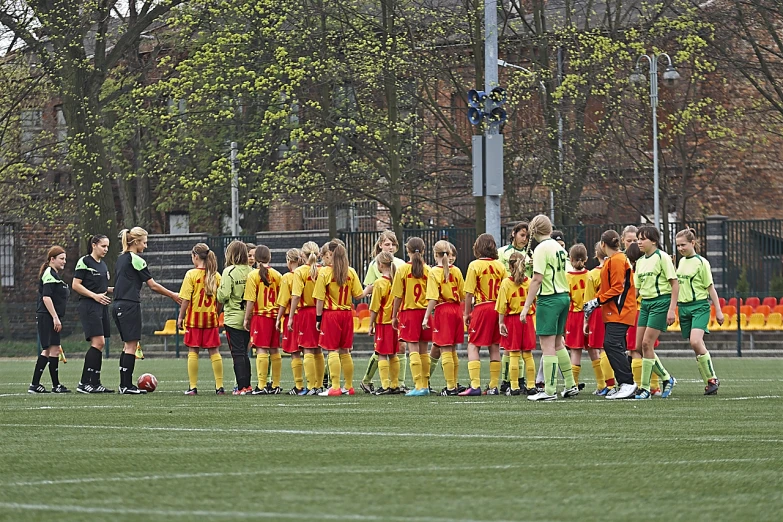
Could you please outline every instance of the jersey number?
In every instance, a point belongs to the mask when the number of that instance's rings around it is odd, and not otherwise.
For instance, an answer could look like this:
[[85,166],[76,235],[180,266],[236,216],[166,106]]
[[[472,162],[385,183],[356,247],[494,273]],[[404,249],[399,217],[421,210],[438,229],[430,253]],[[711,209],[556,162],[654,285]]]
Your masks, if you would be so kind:
[[562,251],[562,250],[557,252],[557,264],[556,271],[565,271],[566,267],[566,255],[565,251]]
[[345,285],[339,288],[338,299],[338,305],[342,306],[348,304],[350,291],[350,286]]
[[267,306],[276,302],[276,290],[272,288],[267,288],[264,290],[264,294],[265,306]]
[[490,279],[488,282],[488,300],[493,301],[491,300],[496,300],[499,292],[499,288],[502,281],[495,279]]
[[418,283],[414,285],[413,290],[414,298],[416,302],[420,301],[423,294],[423,289],[422,285]]
[[199,308],[207,307],[208,309],[212,304],[212,296],[207,296],[205,294],[205,289],[201,289],[199,293],[200,297],[199,302]]

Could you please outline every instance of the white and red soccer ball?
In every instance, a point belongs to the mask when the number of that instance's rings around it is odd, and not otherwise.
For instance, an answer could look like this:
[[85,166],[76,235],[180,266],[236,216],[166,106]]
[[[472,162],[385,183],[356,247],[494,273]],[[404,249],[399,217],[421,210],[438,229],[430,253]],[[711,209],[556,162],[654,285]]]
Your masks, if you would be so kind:
[[158,383],[157,378],[153,375],[149,373],[145,373],[140,375],[137,382],[137,385],[139,389],[145,390],[150,393],[156,390]]

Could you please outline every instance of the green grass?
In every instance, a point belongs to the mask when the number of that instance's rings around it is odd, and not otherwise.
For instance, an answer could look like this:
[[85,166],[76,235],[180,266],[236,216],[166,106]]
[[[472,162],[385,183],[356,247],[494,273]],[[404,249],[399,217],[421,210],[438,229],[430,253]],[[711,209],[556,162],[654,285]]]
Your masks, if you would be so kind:
[[[148,370],[160,378],[159,391],[146,396],[25,395],[34,361],[0,359],[0,520],[117,520],[142,515],[151,520],[240,520],[245,519],[450,521],[459,520],[779,520],[783,507],[783,359],[715,359],[722,384],[718,397],[705,397],[693,359],[664,360],[679,382],[670,400],[607,401],[588,394],[551,403],[532,403],[521,397],[421,398],[355,396],[334,398],[274,396],[258,397],[216,397],[210,393],[213,383],[209,361],[202,356],[199,397],[182,396],[187,385],[185,360],[147,359],[136,364],[136,376]],[[74,358],[61,369],[61,381],[75,388],[82,362]],[[116,385],[116,359],[104,365],[104,382]],[[367,360],[357,360],[356,372],[360,378]],[[290,387],[290,369],[284,359],[284,379]],[[231,361],[226,357],[226,376],[232,376]],[[592,378],[591,368],[586,364],[582,377]],[[443,386],[439,369],[433,386]]]

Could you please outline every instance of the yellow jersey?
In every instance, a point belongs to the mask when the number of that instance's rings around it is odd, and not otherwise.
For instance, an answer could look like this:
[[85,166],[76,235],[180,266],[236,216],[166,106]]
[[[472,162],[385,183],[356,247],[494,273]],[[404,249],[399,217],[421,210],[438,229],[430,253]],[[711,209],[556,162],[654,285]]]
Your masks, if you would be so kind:
[[[187,272],[180,288],[179,294],[182,299],[189,301],[189,304],[184,322],[184,327],[195,328],[213,328],[218,327],[218,321],[216,292],[211,296],[206,295],[204,280],[205,280],[205,270],[202,268],[194,268]],[[217,286],[220,286],[220,274],[215,274]]]
[[569,312],[580,312],[583,308],[585,300],[585,292],[587,284],[588,272],[585,268],[584,270],[567,272],[566,277],[569,286],[570,304]]
[[[526,277],[521,285],[517,285],[511,277],[504,279],[501,284],[495,307],[495,310],[502,315],[517,315],[521,313],[527,298],[530,279]],[[527,313],[532,316],[535,312],[535,301]]]
[[597,297],[598,292],[600,288],[601,278],[601,267],[596,267],[588,272],[585,291],[584,296],[584,302],[590,301]]
[[344,283],[341,287],[333,278],[333,270],[331,266],[327,266],[320,269],[313,293],[313,299],[324,301],[324,308],[328,310],[352,310],[352,297],[358,298],[362,295],[363,291],[359,278],[355,270],[351,267],[348,268],[348,273]]
[[406,263],[398,268],[396,272],[391,291],[394,298],[399,298],[403,301],[399,310],[426,309],[427,305],[426,293],[428,276],[431,268],[425,264],[422,278],[415,278],[412,273],[412,263]]
[[389,277],[383,276],[373,282],[373,290],[369,310],[377,313],[376,324],[391,324],[392,316],[392,305],[393,301],[392,290],[392,283]]
[[[292,296],[296,296],[300,297],[299,308],[315,306],[315,300],[313,294],[317,278],[312,278],[310,273],[312,267],[308,265],[304,265],[297,268],[294,272],[294,278],[291,292]],[[320,266],[316,268],[320,271]]]
[[485,302],[496,301],[502,280],[506,277],[506,270],[501,261],[486,258],[480,258],[471,262],[467,270],[464,288],[464,293],[469,293],[474,295],[474,304],[477,305]]
[[295,277],[293,272],[288,272],[282,276],[280,287],[276,304],[279,307],[284,307],[286,316],[289,314],[292,294],[292,290],[294,278]]
[[438,304],[447,302],[450,303],[456,303],[461,302],[464,298],[464,282],[462,274],[458,267],[451,265],[449,269],[448,279],[444,282],[444,271],[443,267],[437,266],[430,269],[427,282],[426,297],[427,300],[435,300]]
[[245,287],[244,300],[255,302],[254,313],[256,315],[272,318],[276,318],[278,306],[277,299],[282,278],[281,274],[273,268],[268,267],[267,270],[269,284],[267,285],[262,282],[258,269],[253,270],[247,278]]

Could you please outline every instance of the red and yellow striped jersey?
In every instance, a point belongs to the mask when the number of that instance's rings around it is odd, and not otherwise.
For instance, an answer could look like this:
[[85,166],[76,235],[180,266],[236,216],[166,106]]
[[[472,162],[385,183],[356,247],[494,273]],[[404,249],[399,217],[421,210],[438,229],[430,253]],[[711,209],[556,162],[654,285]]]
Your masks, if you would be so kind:
[[501,261],[485,258],[480,258],[471,262],[467,269],[465,281],[464,292],[469,293],[474,295],[474,304],[478,304],[489,301],[496,301],[502,280],[506,277],[506,270]]
[[569,312],[580,312],[583,308],[585,300],[585,292],[587,284],[588,272],[585,268],[584,270],[567,272],[566,277],[569,286],[570,304]]
[[458,267],[451,265],[449,268],[449,274],[446,282],[443,281],[444,277],[444,268],[439,266],[432,267],[429,272],[426,293],[427,300],[435,300],[438,304],[446,302],[457,303],[464,299],[464,282],[462,274]]
[[278,305],[277,304],[277,296],[279,292],[282,276],[275,268],[267,267],[269,285],[264,284],[257,269],[251,272],[246,281],[244,300],[255,302],[254,314],[275,319],[276,318]]
[[[526,277],[521,285],[517,285],[511,277],[502,280],[496,303],[495,310],[502,315],[515,315],[520,314],[527,298],[530,279]],[[528,315],[533,315],[535,312],[535,301],[529,310]]]
[[[299,307],[308,307],[315,306],[315,300],[313,297],[313,293],[317,279],[311,277],[311,266],[307,265],[304,265],[297,268],[294,272],[294,276],[292,288],[292,296],[300,296]],[[317,268],[320,272],[320,267]]]
[[280,287],[276,304],[279,307],[284,307],[286,317],[289,314],[292,294],[292,289],[295,276],[293,272],[289,272],[283,275],[282,275]]
[[363,291],[359,278],[355,270],[350,266],[346,280],[341,287],[333,278],[333,271],[331,266],[327,266],[320,269],[313,293],[313,299],[324,301],[324,308],[328,310],[352,310],[352,296],[357,298],[362,295]]
[[373,289],[371,301],[369,307],[370,311],[377,313],[376,324],[391,324],[393,303],[392,288],[392,283],[389,277],[383,276],[379,279],[376,279],[373,285]]
[[430,269],[428,265],[424,264],[423,278],[415,278],[412,273],[412,263],[406,263],[398,268],[396,272],[391,291],[394,298],[399,298],[403,301],[399,310],[426,309],[427,305],[426,293],[427,281]]
[[[204,281],[205,277],[205,270],[202,268],[194,268],[187,272],[180,288],[179,294],[182,299],[189,301],[188,307],[184,323],[184,327],[197,328],[213,328],[218,327],[217,300],[216,295],[208,296],[206,293]],[[216,281],[219,287],[220,281],[220,274],[215,274]]]
[[600,288],[601,278],[600,276],[601,272],[601,267],[596,267],[588,272],[586,285],[584,297],[584,302],[588,302],[597,297],[598,292]]

